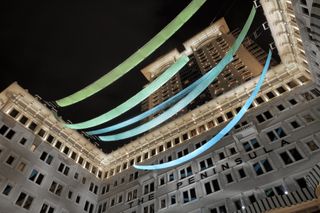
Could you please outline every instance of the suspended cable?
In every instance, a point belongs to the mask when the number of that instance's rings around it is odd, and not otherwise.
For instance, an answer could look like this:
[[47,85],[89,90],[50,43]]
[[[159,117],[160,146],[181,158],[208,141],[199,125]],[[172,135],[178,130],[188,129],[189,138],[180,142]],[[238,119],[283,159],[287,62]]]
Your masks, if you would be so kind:
[[252,103],[259,91],[262,85],[268,69],[270,64],[272,52],[269,49],[268,57],[259,80],[256,86],[251,95],[247,100],[244,105],[239,112],[221,131],[210,140],[206,143],[197,149],[190,153],[184,156],[169,162],[153,165],[134,165],[135,168],[141,170],[157,170],[170,168],[184,163],[189,161],[202,154],[211,148],[223,138],[241,119],[244,115]]
[[194,0],[183,10],[165,27],[156,35],[148,42],[141,48],[134,53],[128,58],[112,70],[94,82],[82,89],[66,97],[56,101],[57,104],[61,107],[69,106],[87,98],[98,92],[114,82],[132,69],[152,53],[159,47],[168,39],[195,14],[200,7],[204,4],[206,0]]
[[256,11],[254,7],[253,7],[244,27],[236,40],[227,53],[219,63],[212,69],[207,77],[194,89],[186,96],[170,108],[160,115],[152,120],[146,123],[127,131],[120,133],[112,135],[104,136],[100,136],[101,141],[114,141],[129,138],[147,131],[157,126],[170,118],[185,107],[191,102],[207,88],[212,82],[223,70],[233,59],[233,56],[236,52],[240,46],[246,35],[251,25]]

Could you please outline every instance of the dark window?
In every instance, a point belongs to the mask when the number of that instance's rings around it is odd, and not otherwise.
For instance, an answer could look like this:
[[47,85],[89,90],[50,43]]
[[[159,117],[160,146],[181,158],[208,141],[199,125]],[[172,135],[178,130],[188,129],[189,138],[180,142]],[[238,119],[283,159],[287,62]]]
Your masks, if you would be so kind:
[[9,114],[11,117],[16,118],[19,113],[16,109],[12,109]]
[[0,129],[0,134],[3,135],[6,133],[9,128],[7,126],[3,125]]

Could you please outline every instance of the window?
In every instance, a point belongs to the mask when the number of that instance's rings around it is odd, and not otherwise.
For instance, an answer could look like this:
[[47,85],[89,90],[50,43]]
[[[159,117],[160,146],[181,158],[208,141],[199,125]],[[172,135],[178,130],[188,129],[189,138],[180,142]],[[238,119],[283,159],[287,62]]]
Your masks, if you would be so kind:
[[298,86],[297,82],[296,82],[293,80],[287,83],[287,84],[291,89],[297,86]]
[[213,166],[213,162],[211,157],[208,158],[199,162],[200,170],[202,171]]
[[13,108],[12,110],[11,108],[11,111],[9,113],[10,116],[14,118],[16,118],[19,113],[19,111],[17,111],[17,110]]
[[304,159],[303,158],[302,156],[296,148],[292,148],[290,149],[279,153],[279,155],[284,163],[286,164],[284,165],[288,165],[300,160]]
[[73,191],[71,190],[69,190],[68,193],[67,197],[68,195],[68,199],[72,199],[73,193]]
[[181,151],[177,153],[178,157],[178,158],[182,158],[181,157],[186,155],[190,152],[189,151],[188,149],[183,149],[185,150],[181,150]]
[[257,121],[260,123],[261,123],[274,117],[273,116],[270,112],[271,111],[266,111],[256,116]]
[[270,99],[274,98],[275,96],[273,92],[271,91],[267,93],[266,92],[266,96]]
[[225,176],[227,183],[232,183],[234,181],[233,178],[232,173],[229,173],[225,175]]
[[58,182],[53,181],[49,189],[49,191],[59,196],[61,196],[62,190],[63,192],[63,187],[62,185],[57,183]]
[[246,176],[245,170],[242,168],[238,170],[239,175],[240,179],[247,177]]
[[254,150],[252,149],[256,149],[260,147],[260,145],[257,140],[258,139],[254,138],[250,140],[246,142],[245,142],[242,144],[244,148],[245,151],[248,152]]
[[24,146],[26,144],[27,140],[26,138],[22,137],[19,142],[19,144],[20,144]]
[[225,205],[221,205],[223,206],[218,206],[220,207],[210,209],[210,213],[227,213],[227,209],[226,209]]
[[193,173],[192,174],[192,170],[191,166],[189,166],[185,168],[180,170],[179,172],[180,176],[180,179],[183,179],[187,177],[192,175]]
[[205,189],[207,195],[215,192],[220,190],[221,189],[219,183],[217,179],[214,179],[210,181],[205,183],[204,185]]
[[220,152],[219,155],[220,160],[224,159],[225,157],[225,153],[224,152]]
[[154,191],[155,189],[154,182],[150,182],[152,183],[145,184],[144,187],[144,195],[145,195]]
[[170,201],[169,199],[170,202],[170,205],[172,205],[176,204],[176,198],[177,200],[176,195],[177,194],[170,194],[169,197]]
[[168,182],[174,181],[175,179],[174,173],[172,172],[168,174]]
[[48,153],[44,151],[44,153],[43,151],[40,157],[41,160],[45,162],[49,165],[52,163],[53,157],[53,156],[48,154]]
[[182,192],[183,198],[183,203],[187,203],[196,199],[197,198],[195,188],[190,188],[192,189],[189,189],[185,191]]
[[314,99],[314,97],[312,96],[313,95],[308,92],[305,92],[300,95],[307,101],[310,101]]
[[41,185],[42,182],[44,178],[44,175],[37,170],[35,169],[33,169],[31,173],[32,174],[30,174],[28,179],[33,182],[34,182],[39,185]]
[[41,137],[43,137],[45,134],[46,133],[45,130],[41,129],[40,129],[37,134]]
[[267,135],[270,141],[273,142],[277,140],[286,136],[286,134],[284,130],[280,127],[277,128],[271,131],[267,132]]
[[303,120],[307,123],[310,123],[316,120],[315,119],[311,114],[305,114],[303,115],[302,116]]
[[315,141],[311,139],[312,140],[307,140],[305,143],[310,151],[312,152],[318,150],[319,150],[319,146]]
[[29,119],[25,116],[22,116],[19,121],[21,124],[26,124],[28,120]]
[[9,132],[4,136],[8,139],[11,140],[15,134],[16,132],[15,131],[10,129]]
[[268,159],[263,159],[265,160],[261,160],[253,164],[253,167],[256,174],[258,176],[271,171],[273,170],[273,168]]
[[264,101],[262,97],[257,97],[255,100],[257,103],[259,105],[263,103],[264,103]]
[[163,186],[165,183],[165,175],[161,175],[163,176],[159,176],[159,186]]
[[303,178],[296,179],[296,181],[299,187],[302,188],[307,188],[307,183],[305,179],[306,178],[301,177]]
[[281,86],[276,89],[279,93],[280,94],[281,94],[287,91],[286,90],[284,87]]
[[290,122],[290,124],[293,129],[297,129],[298,128],[302,126],[297,122],[299,121],[294,120]]
[[45,203],[44,203],[41,208],[40,211],[40,213],[54,213],[55,209],[49,205]]
[[280,104],[276,106],[279,111],[281,111],[285,110],[285,107],[281,104]]
[[55,146],[59,151],[62,145],[62,142],[58,141],[55,143]]
[[[63,153],[67,155],[69,154],[70,148],[67,146],[65,146],[63,150]],[[87,169],[88,169],[88,168],[87,167]]]
[[269,189],[265,189],[265,194],[268,198],[269,197],[275,196],[275,192],[274,192],[273,188],[267,188]]
[[15,157],[11,155],[9,156],[8,157],[6,161],[6,165],[7,164],[10,166],[12,166],[16,159],[16,157]]
[[204,140],[203,141],[196,143],[195,146],[196,149],[199,148],[207,142],[208,141]]
[[13,185],[9,184],[7,184],[4,188],[2,192],[2,194],[8,196],[12,190],[13,189]]
[[136,189],[129,191],[127,194],[127,201],[129,201],[133,200],[137,198],[137,189]]
[[165,196],[164,198],[160,198],[159,203],[160,210],[161,209],[163,209],[167,207],[167,204]]
[[21,161],[20,161],[17,166],[16,168],[19,172],[23,173],[26,169],[27,165],[25,162]]
[[9,128],[10,127],[8,127],[5,125],[3,125],[0,129],[0,134],[3,135],[6,133]]
[[48,135],[47,139],[46,137],[46,141],[49,143],[52,143],[54,139],[55,138],[51,135]]
[[229,150],[230,156],[234,155],[238,152],[237,151],[235,147],[233,147],[229,148]]
[[70,170],[70,167],[66,166],[64,163],[60,163],[59,168],[58,166],[58,171],[62,173],[66,176],[67,176]]
[[21,192],[17,199],[15,203],[16,205],[22,207],[27,210],[29,210],[31,206],[34,199],[32,196],[25,194],[27,193]]
[[294,106],[295,105],[298,103],[294,98],[292,99],[291,100],[290,98],[289,103]]
[[76,199],[76,203],[79,204],[81,200],[81,196],[79,195],[77,195]]
[[37,123],[31,122],[28,127],[30,130],[34,131],[37,127],[39,125],[35,124]]
[[154,213],[155,211],[154,204],[153,203],[147,206],[144,206],[143,209],[143,213]]

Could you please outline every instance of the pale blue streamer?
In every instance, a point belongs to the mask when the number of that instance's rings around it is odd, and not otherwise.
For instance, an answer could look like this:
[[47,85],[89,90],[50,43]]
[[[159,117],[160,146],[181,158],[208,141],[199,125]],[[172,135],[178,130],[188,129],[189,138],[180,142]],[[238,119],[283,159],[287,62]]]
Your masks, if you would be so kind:
[[150,116],[151,115],[156,113],[160,111],[177,102],[178,101],[195,88],[198,84],[202,82],[203,79],[208,73],[207,74],[190,85],[186,88],[181,91],[160,104],[152,108],[147,111],[140,114],[134,117],[114,125],[100,129],[86,132],[90,135],[97,135],[110,132],[113,131],[126,127],[130,125],[138,122]]
[[134,165],[135,168],[141,170],[157,170],[170,168],[184,163],[189,161],[198,156],[202,154],[208,150],[212,147],[224,137],[241,119],[244,115],[252,103],[259,91],[262,85],[268,69],[271,60],[271,56],[272,54],[270,50],[269,51],[266,63],[264,67],[260,78],[253,92],[239,112],[221,131],[210,140],[206,143],[197,149],[190,153],[184,156],[169,162],[153,165]]
[[243,29],[234,43],[228,52],[218,64],[211,70],[209,74],[201,84],[200,84],[186,96],[173,106],[169,109],[157,117],[150,121],[144,124],[127,131],[117,134],[105,136],[98,137],[103,141],[114,141],[129,138],[147,131],[153,128],[167,120],[173,116],[179,111],[185,107],[204,91],[220,73],[232,60],[233,56],[240,46],[246,35],[253,20],[256,11],[254,7],[253,7]]

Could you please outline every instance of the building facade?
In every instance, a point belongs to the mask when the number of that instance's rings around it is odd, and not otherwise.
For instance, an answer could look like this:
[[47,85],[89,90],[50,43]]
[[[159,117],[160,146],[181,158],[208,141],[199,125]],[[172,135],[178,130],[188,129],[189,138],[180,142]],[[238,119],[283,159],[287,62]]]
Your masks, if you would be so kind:
[[[15,82],[0,94],[0,212],[65,213],[81,212],[96,213],[150,213],[159,212],[169,213],[188,212],[192,213],[275,212],[311,212],[318,211],[320,190],[318,186],[320,182],[320,89],[313,71],[309,71],[309,64],[295,16],[291,1],[285,0],[261,0],[259,4],[263,9],[277,49],[282,62],[270,68],[260,92],[243,118],[219,143],[196,159],[175,168],[151,172],[134,170],[133,164],[154,164],[166,162],[179,158],[202,146],[222,129],[239,111],[258,81],[257,77],[262,68],[263,56],[253,52],[255,48],[250,40],[242,48],[235,59],[219,78],[204,94],[203,102],[199,101],[179,116],[110,154],[105,154],[77,132],[64,127],[64,122],[52,111]],[[173,95],[201,76],[217,63],[234,39],[223,19],[184,43],[185,49],[183,53],[189,55],[191,59],[187,67],[158,92],[158,103]],[[181,53],[174,50],[141,71],[151,81],[177,58]],[[234,73],[235,85],[227,75]],[[251,72],[241,76],[242,70]],[[216,93],[221,88],[226,88],[220,93]],[[146,109],[152,105],[145,105]]]

